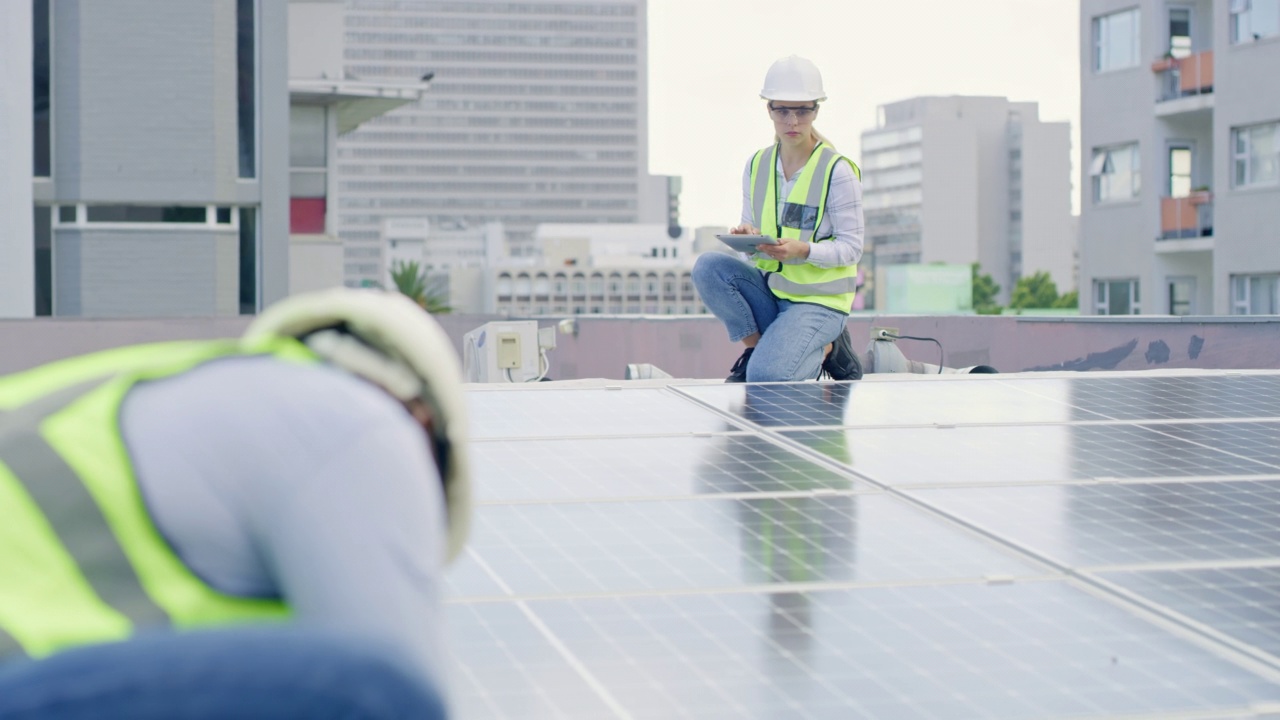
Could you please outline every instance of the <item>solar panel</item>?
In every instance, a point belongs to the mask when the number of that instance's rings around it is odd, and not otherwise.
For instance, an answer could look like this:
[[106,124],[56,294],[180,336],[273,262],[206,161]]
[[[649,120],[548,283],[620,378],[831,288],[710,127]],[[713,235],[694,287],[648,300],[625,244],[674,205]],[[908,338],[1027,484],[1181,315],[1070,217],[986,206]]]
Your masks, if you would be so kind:
[[[680,718],[802,717],[923,719],[1141,716],[1160,719],[1206,710],[1248,712],[1251,705],[1278,697],[1275,684],[1063,581],[994,586],[966,584],[805,592],[724,593],[555,599],[522,603],[580,666],[582,681],[574,685],[558,671],[559,657],[507,608],[486,603],[468,607],[474,618],[452,629],[462,666],[505,703],[484,706],[483,717],[558,716],[528,711],[548,703],[531,685],[530,676],[554,680],[549,689],[583,698],[582,686],[593,686],[609,709],[595,717]],[[523,653],[513,669],[510,654]]]
[[1108,419],[1104,415],[1072,407],[1064,390],[1059,399],[1044,393],[1027,392],[993,376],[952,376],[909,381],[841,383],[803,383],[748,385],[703,385],[679,388],[681,392],[714,408],[760,426],[769,428],[850,426],[854,427],[912,425],[1097,421]]
[[1280,706],[1280,373],[1194,373],[911,377],[869,377],[861,382],[740,385],[674,382],[664,387],[483,386],[468,390],[477,505],[472,542],[447,576],[447,625],[458,662],[451,693],[460,718],[1006,718],[1051,717],[1198,719],[1269,718]]
[[1258,422],[1243,423],[1230,422],[1226,423],[1191,423],[1148,425],[1151,429],[1166,435],[1191,442],[1244,459],[1266,464],[1271,467],[1280,469],[1280,423]]
[[602,438],[559,440],[497,440],[476,443],[476,475],[485,479],[476,485],[480,501],[505,502],[585,499],[674,497],[722,493],[773,493],[875,489],[870,485],[804,457],[774,441],[751,434],[720,434],[695,437]]
[[1029,392],[1059,398],[1062,392],[1060,385],[1065,384],[1068,402],[1081,410],[1120,420],[1155,420],[1249,418],[1280,418],[1280,375],[1273,372],[1229,372],[1213,374],[1174,375],[1140,375],[1097,377],[1083,376],[1064,380],[1044,379],[1013,379],[1005,381]]
[[1071,567],[1149,566],[1176,563],[1211,564],[1280,558],[1280,481],[1253,481],[1111,484],[1020,487],[908,490],[910,495],[985,530]]
[[1126,424],[1065,424],[1061,425],[955,426],[938,429],[905,428],[883,429],[859,428],[782,431],[783,437],[821,453],[876,482],[894,486],[1028,484],[1093,481],[1098,478],[1195,478],[1276,475],[1280,468],[1280,449],[1235,427],[1205,425],[1145,426]]
[[737,587],[746,584],[839,582],[874,583],[928,579],[979,578],[990,575],[1043,575],[1047,571],[1015,558],[997,546],[929,516],[901,500],[880,495],[824,494],[815,496],[727,500],[713,499],[612,503],[606,502],[533,505],[493,505],[482,508],[470,547],[517,595],[535,595]]
[[741,429],[721,417],[660,389],[596,390],[585,389],[553,390],[531,390],[475,391],[467,393],[469,417],[473,438],[551,438],[569,436],[596,437],[683,434]]

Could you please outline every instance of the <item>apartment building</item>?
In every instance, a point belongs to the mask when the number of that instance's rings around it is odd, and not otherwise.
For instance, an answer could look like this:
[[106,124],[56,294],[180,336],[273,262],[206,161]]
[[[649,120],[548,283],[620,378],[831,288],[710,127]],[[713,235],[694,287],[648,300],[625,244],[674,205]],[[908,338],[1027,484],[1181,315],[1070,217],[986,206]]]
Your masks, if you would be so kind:
[[347,284],[377,282],[382,266],[381,222],[394,217],[427,218],[434,226],[503,223],[512,255],[535,254],[533,228],[547,222],[600,223],[666,222],[667,178],[648,175],[646,1],[519,3],[484,0],[456,4],[407,0],[349,0],[346,16],[346,77],[367,80],[432,79],[432,89],[420,102],[387,115],[340,139],[338,173],[342,196],[338,230],[345,244]]
[[1280,55],[1280,0],[1081,0],[1081,70],[1082,116],[1081,311],[1095,314],[1280,314]]
[[1067,122],[1041,122],[1036,102],[1012,102],[1002,97],[917,97],[880,107],[877,128],[862,133],[862,163],[866,230],[863,266],[867,279],[860,299],[864,308],[875,309],[875,296],[885,297],[886,267],[927,263],[970,264],[976,262],[1001,285],[1001,301],[1006,301],[1020,276],[1047,271],[1063,293],[1075,287],[1073,267],[1075,246],[1071,209],[1070,128]]

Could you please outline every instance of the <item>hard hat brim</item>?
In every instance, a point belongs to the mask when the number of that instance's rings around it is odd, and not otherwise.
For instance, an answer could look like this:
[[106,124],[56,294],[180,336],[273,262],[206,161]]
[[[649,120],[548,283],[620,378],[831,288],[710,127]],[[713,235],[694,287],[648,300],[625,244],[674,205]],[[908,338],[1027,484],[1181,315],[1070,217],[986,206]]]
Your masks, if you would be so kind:
[[823,102],[827,100],[826,96],[815,97],[811,94],[777,92],[768,94],[762,93],[760,98],[769,101],[796,102]]

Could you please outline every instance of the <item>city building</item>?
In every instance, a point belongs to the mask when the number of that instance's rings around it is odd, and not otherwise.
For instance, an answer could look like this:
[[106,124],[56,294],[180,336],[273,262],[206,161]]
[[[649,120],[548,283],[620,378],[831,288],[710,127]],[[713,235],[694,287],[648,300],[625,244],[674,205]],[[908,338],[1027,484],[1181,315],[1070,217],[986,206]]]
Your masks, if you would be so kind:
[[1080,236],[1081,312],[1097,314],[1274,314],[1280,312],[1280,98],[1275,74],[1280,67],[1280,0],[1186,0],[1083,0],[1081,7],[1081,92],[1083,193]]
[[343,284],[343,257],[329,208],[337,183],[331,170],[337,136],[384,112],[421,99],[426,82],[370,83],[342,79],[343,6],[341,0],[219,0],[207,3],[174,3],[163,0],[120,0],[108,4],[82,1],[16,0],[9,4],[0,42],[0,213],[9,218],[0,234],[0,317],[63,316],[112,317],[246,315],[290,293]]
[[449,222],[477,226],[496,221],[505,225],[511,256],[536,255],[533,231],[540,223],[667,223],[669,196],[679,188],[665,177],[648,175],[647,0],[514,5],[490,0],[457,3],[350,0],[346,14],[346,77],[364,80],[432,80],[431,90],[420,102],[377,119],[339,141],[338,178],[342,197],[337,229],[345,244],[347,284],[377,283],[383,271],[381,222],[394,217],[426,218],[437,228]]
[[288,293],[288,171],[289,105],[287,69],[288,4],[253,0],[177,3],[160,0],[119,0],[110,3],[19,0],[5,4],[4,30],[0,32],[0,176],[0,211],[7,219],[0,238],[0,315],[22,317],[37,315],[114,317],[148,315],[224,315],[250,312]]
[[336,229],[337,178],[333,168],[338,137],[356,129],[360,124],[402,106],[419,101],[430,84],[423,80],[369,82],[343,78],[344,6],[342,0],[291,0],[289,11],[289,90],[290,94],[289,217],[289,286],[290,294],[344,285],[344,254]]
[[1006,301],[1020,276],[1047,271],[1063,293],[1074,288],[1073,265],[1074,243],[1071,209],[1070,132],[1068,122],[1041,122],[1036,102],[1010,102],[1003,97],[920,97],[881,106],[876,129],[863,132],[861,148],[866,232],[863,265],[867,281],[860,298],[863,308],[873,309],[877,283],[888,277],[879,270],[894,265],[925,263],[979,264],[1001,287],[1000,301]]
[[[477,227],[454,224],[433,227],[429,220],[419,218],[393,217],[384,221],[382,230],[384,241],[382,285],[387,288],[398,288],[394,274],[411,271],[415,263],[422,278],[426,294],[448,306],[452,312],[469,313],[492,313],[495,306],[488,269],[496,264],[508,262],[505,233],[502,223],[493,222]],[[531,265],[534,258],[526,258],[526,262]]]
[[692,284],[691,272],[695,256],[695,231],[680,227],[674,239],[666,224],[543,224],[533,231],[539,254],[516,256],[507,254],[504,229],[499,222],[477,227],[437,227],[423,219],[396,218],[384,221],[383,285],[393,287],[392,270],[416,261],[424,274],[424,283],[433,295],[448,304],[453,312],[517,316],[611,314],[685,315],[707,313]]

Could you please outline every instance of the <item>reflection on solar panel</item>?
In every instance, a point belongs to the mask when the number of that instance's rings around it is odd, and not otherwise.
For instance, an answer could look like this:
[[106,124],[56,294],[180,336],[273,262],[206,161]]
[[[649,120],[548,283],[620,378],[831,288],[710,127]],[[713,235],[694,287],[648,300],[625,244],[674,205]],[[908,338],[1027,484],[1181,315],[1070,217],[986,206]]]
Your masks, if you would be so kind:
[[1258,718],[1280,712],[1280,373],[1252,372],[869,378],[856,384],[806,383],[747,386],[674,382],[667,387],[615,388],[482,387],[470,390],[478,511],[471,545],[448,575],[448,620],[456,661],[452,702],[461,718]]

